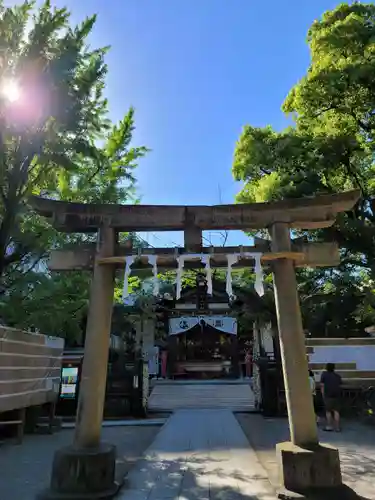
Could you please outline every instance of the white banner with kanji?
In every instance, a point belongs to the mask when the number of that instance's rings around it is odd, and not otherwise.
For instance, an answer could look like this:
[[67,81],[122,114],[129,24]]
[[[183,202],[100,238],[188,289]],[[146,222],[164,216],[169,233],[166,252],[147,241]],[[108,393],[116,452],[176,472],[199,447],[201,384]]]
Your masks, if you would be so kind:
[[200,325],[204,326],[204,323],[224,333],[235,335],[237,334],[237,319],[231,317],[225,316],[185,316],[187,317],[171,318],[169,321],[169,335],[177,335],[188,331],[194,327]]

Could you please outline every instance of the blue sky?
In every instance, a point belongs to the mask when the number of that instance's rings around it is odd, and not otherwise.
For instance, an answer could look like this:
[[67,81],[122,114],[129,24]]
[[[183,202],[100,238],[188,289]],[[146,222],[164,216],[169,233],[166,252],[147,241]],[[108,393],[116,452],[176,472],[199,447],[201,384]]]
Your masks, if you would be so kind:
[[[133,143],[150,147],[152,151],[141,164],[137,174],[143,204],[205,204],[232,203],[241,186],[232,180],[231,167],[234,147],[243,126],[248,123],[257,126],[270,124],[280,130],[287,122],[279,108],[288,91],[304,73],[310,60],[305,36],[311,23],[325,11],[334,8],[339,2],[330,0],[269,0],[265,2],[246,0],[55,0],[55,4],[69,6],[75,22],[92,13],[98,13],[98,21],[92,37],[93,46],[112,45],[107,59],[109,70],[107,91],[113,120],[119,120],[131,104],[136,108],[136,131]],[[172,245],[174,241],[181,244],[181,234],[143,235],[155,246]],[[241,233],[232,232],[226,244],[246,244],[248,238]],[[214,237],[212,242],[220,244],[220,237]]]

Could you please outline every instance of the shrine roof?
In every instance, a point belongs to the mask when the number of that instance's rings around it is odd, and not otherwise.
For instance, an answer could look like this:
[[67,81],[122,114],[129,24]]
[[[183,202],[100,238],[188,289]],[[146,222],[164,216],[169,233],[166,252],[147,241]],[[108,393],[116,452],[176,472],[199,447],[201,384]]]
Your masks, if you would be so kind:
[[224,230],[253,229],[265,228],[276,222],[286,222],[293,228],[306,229],[315,229],[332,225],[338,213],[351,210],[360,197],[358,189],[341,193],[263,203],[204,206],[188,206],[93,204],[76,203],[59,201],[38,197],[31,197],[29,201],[36,212],[49,219],[58,230],[68,232],[95,232],[104,224],[114,228],[119,231],[161,231],[182,230],[191,224],[202,230],[211,230],[220,229]]

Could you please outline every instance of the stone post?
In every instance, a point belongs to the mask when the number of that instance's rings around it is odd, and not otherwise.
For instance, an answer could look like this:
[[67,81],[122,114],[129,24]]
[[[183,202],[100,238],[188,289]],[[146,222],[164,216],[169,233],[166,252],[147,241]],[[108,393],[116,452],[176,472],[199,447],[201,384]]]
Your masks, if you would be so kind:
[[[303,446],[318,443],[318,436],[308,375],[308,365],[297,286],[293,260],[284,258],[277,260],[273,263],[273,270],[274,288],[280,343],[281,356],[288,411],[289,424],[292,443]],[[278,252],[291,251],[291,245],[290,234],[288,225],[281,223],[273,224],[271,231],[272,241],[272,252]]]
[[143,342],[143,346],[144,352],[150,354],[150,353],[154,346],[155,342],[155,320],[153,317],[149,317],[145,319],[144,323]]
[[[317,498],[321,499],[326,498],[323,493],[329,490],[328,499],[332,493],[332,488],[342,488],[342,483],[339,456],[337,449],[319,444],[311,391],[308,378],[308,365],[296,279],[293,261],[287,258],[280,258],[273,263],[274,290],[279,333],[280,349],[286,395],[291,442],[277,444],[277,454],[280,466],[281,487],[280,498],[294,498],[294,492],[305,496],[300,498],[310,498],[309,494],[318,494]],[[289,226],[284,223],[274,223],[270,230],[272,241],[271,246],[273,252],[289,252],[291,248],[291,243]]]
[[[106,385],[111,325],[114,291],[114,268],[110,265],[102,265],[95,263],[90,295],[89,311],[86,332],[85,348],[76,423],[76,427],[74,443],[76,447],[81,448],[99,446],[100,440]],[[104,227],[99,231],[98,240],[97,257],[109,257],[115,254],[115,232],[110,228]]]
[[136,318],[133,324],[136,333],[135,337],[135,341],[136,349],[139,349],[143,342],[143,337],[144,321],[143,314],[145,314],[141,311],[139,311],[139,313]]
[[202,245],[202,231],[200,228],[196,227],[193,221],[189,221],[186,226],[184,233],[184,243],[185,251],[193,253],[201,251]]
[[[116,446],[100,442],[106,385],[114,288],[114,269],[112,265],[100,264],[96,259],[91,287],[89,309],[86,333],[85,346],[74,442],[73,446],[68,446],[56,452],[53,461],[50,489],[42,494],[37,498],[52,500],[86,498],[103,500],[113,498],[119,487],[115,480]],[[96,258],[113,256],[115,249],[115,233],[111,228],[103,227],[99,230]]]

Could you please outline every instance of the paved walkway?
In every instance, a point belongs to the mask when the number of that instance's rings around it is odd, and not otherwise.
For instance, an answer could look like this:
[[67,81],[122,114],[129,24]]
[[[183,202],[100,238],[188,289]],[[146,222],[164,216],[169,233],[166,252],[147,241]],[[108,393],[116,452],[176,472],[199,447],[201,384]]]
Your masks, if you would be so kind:
[[264,470],[232,412],[225,410],[181,410],[176,412],[162,429],[146,453],[144,457],[129,474],[127,483],[117,500],[162,500],[166,499],[183,500],[275,500],[275,493]]

